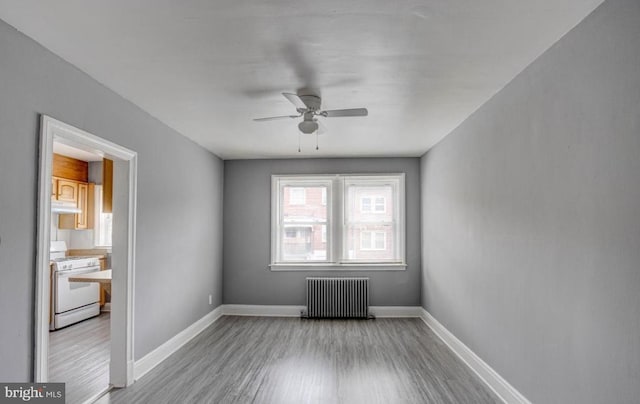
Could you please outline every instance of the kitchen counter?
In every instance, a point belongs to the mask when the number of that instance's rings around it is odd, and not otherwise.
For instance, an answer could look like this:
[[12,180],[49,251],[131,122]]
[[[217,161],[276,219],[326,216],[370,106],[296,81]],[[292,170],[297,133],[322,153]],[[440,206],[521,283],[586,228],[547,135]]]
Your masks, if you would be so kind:
[[67,255],[72,256],[92,256],[105,258],[104,257],[111,251],[103,248],[96,248],[94,249],[70,249],[67,251]]
[[100,284],[107,292],[107,293],[111,294],[111,290],[112,270],[108,268],[108,270],[93,272],[70,277],[67,279],[71,282],[96,282]]

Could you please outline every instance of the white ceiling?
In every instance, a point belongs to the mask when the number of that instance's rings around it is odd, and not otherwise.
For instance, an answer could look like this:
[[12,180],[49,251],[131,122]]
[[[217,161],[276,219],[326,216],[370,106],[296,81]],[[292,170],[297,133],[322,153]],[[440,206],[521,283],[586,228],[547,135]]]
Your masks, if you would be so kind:
[[75,147],[71,146],[58,142],[53,142],[53,152],[65,156],[70,157],[87,162],[102,161],[103,157],[97,154],[93,153],[89,151],[82,150]]
[[[399,1],[377,0],[305,0],[221,1],[193,0],[174,1],[162,0],[0,0],[1,18],[169,126],[223,158],[299,157],[304,156],[419,156],[445,136],[597,6],[603,0],[417,0]],[[320,90],[324,109],[368,107],[369,117],[323,119],[327,132],[320,136],[320,150],[316,151],[314,135],[302,136],[302,153],[297,153],[297,120],[253,122],[251,118],[296,113],[280,92],[295,92],[304,86]]]

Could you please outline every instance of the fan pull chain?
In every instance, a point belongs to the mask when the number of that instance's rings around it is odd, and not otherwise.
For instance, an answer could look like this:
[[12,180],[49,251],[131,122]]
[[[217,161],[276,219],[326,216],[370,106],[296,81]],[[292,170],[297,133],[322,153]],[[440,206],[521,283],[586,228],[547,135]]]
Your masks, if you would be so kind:
[[298,151],[300,154],[301,150],[300,144],[301,138],[301,136],[299,132],[298,134]]
[[318,143],[318,132],[316,129],[316,150],[319,150]]

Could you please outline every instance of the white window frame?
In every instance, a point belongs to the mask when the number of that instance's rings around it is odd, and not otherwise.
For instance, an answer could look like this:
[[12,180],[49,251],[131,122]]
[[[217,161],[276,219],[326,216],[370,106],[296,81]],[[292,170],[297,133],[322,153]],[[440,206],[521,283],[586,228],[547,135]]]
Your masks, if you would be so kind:
[[[406,270],[406,250],[405,237],[406,231],[405,208],[405,173],[399,173],[384,174],[341,174],[319,175],[272,175],[271,226],[271,258],[270,269],[274,271],[319,270]],[[346,258],[348,249],[343,234],[346,234],[346,224],[345,220],[346,208],[345,184],[350,181],[373,181],[380,183],[387,181],[394,183],[397,190],[392,197],[396,199],[392,205],[396,207],[394,242],[393,248],[398,252],[399,258],[391,260],[350,260]],[[281,203],[285,201],[282,190],[284,186],[298,187],[327,186],[327,219],[326,224],[327,228],[326,243],[327,250],[326,261],[304,261],[294,262],[281,259],[281,244],[284,228],[284,224],[282,220]],[[372,204],[375,204],[375,197],[372,197]],[[387,249],[385,233],[385,249]],[[387,202],[385,197],[385,212]]]
[[94,191],[95,193],[95,209],[94,236],[94,246],[97,248],[112,248],[112,240],[113,234],[109,235],[111,236],[109,242],[105,242],[108,240],[103,240],[102,236],[101,236],[103,224],[102,220],[103,216],[102,210],[103,206],[102,204],[103,198],[103,189],[102,185],[95,185]]

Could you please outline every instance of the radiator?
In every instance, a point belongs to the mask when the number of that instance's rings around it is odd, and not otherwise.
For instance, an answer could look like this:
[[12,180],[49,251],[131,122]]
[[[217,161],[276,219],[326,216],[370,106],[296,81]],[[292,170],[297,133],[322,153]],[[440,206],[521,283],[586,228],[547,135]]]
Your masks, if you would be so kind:
[[312,277],[306,278],[307,284],[307,318],[368,318],[369,298],[369,278],[341,277]]

